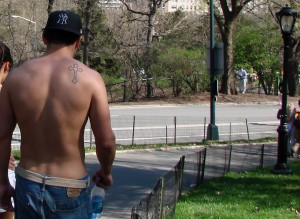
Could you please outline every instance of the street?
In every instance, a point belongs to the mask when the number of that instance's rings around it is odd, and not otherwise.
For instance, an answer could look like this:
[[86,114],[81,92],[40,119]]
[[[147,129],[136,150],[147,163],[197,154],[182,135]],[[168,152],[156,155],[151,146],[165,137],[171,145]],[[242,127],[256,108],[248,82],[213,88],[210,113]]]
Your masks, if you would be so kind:
[[[210,107],[208,104],[196,105],[189,104],[187,105],[143,105],[121,106],[110,106],[111,116],[111,122],[113,130],[116,136],[117,145],[133,145],[175,143],[200,142],[206,138],[206,128],[210,121]],[[276,117],[279,108],[278,104],[217,104],[216,109],[216,124],[218,127],[220,140],[229,141],[240,139],[247,140],[268,137],[276,137],[279,121]],[[85,143],[86,147],[94,145],[94,141],[89,122],[88,122],[85,129]],[[18,149],[20,144],[20,133],[18,127],[15,128],[12,145],[13,149]]]

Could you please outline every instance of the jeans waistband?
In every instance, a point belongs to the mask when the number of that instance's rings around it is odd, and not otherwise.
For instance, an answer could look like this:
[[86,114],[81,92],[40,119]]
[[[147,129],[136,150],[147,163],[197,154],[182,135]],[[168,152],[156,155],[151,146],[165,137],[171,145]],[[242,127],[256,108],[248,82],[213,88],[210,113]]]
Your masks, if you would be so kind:
[[71,188],[86,188],[89,186],[90,180],[89,178],[86,180],[70,179],[62,178],[47,176],[40,174],[27,170],[24,169],[18,166],[17,168],[16,166],[15,173],[18,175],[26,179],[39,183],[47,185],[64,187]]

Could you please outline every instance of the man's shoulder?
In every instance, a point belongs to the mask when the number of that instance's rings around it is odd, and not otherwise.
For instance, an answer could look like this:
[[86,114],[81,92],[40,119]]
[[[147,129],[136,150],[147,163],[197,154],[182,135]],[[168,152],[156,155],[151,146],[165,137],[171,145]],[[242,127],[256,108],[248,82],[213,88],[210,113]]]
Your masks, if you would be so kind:
[[43,65],[43,64],[38,58],[36,59],[29,60],[21,64],[16,68],[15,67],[12,71],[12,73],[22,73],[23,76],[25,71],[30,71],[30,69],[37,69],[42,70],[38,67]]

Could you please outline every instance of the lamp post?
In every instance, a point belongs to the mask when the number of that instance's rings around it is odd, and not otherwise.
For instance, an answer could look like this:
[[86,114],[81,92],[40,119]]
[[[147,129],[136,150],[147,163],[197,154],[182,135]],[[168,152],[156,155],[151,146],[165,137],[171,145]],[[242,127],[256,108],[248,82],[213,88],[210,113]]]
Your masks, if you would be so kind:
[[215,80],[215,74],[216,76],[215,69],[215,52],[214,31],[214,1],[210,0],[210,64],[210,114],[210,123],[208,126],[207,132],[207,136],[209,140],[219,140],[218,126],[215,123],[215,105],[217,89],[217,80]]
[[[36,39],[36,22],[29,19],[25,18],[21,16],[15,15],[10,16],[13,18],[19,18],[31,23],[35,25],[34,26],[35,37]],[[36,55],[37,41],[35,38],[32,44],[33,49],[34,57],[36,57]]]
[[281,174],[289,174],[293,172],[288,168],[287,163],[287,149],[288,143],[287,110],[287,87],[288,73],[289,75],[288,68],[288,61],[290,57],[290,47],[289,49],[290,44],[291,36],[296,19],[298,13],[293,9],[285,5],[280,11],[276,13],[276,17],[280,25],[282,35],[284,43],[283,68],[283,72],[282,95],[282,107],[281,111],[280,124],[278,128],[278,141],[277,158],[277,162],[273,170],[274,173]]

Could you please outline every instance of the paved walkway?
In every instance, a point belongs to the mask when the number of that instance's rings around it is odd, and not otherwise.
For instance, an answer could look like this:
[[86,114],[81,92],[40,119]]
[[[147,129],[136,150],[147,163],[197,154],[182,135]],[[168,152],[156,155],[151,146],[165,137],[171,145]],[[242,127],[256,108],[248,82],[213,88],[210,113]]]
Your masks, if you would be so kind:
[[[103,218],[115,219],[126,218],[131,218],[131,208],[136,205],[151,192],[159,178],[167,172],[178,162],[182,155],[194,153],[202,149],[200,148],[195,148],[193,149],[187,149],[158,151],[152,150],[149,151],[145,150],[136,151],[125,153],[117,153],[113,169],[114,183],[112,187],[107,191]],[[205,174],[205,179],[216,176],[217,172],[215,167],[218,162],[222,163],[222,155],[217,153],[215,150],[208,148],[207,152]],[[252,157],[248,162],[244,154],[234,150],[232,154],[231,170],[236,171],[243,170],[243,168],[250,168],[246,162],[254,163],[257,161],[252,161]],[[276,161],[276,144],[265,149],[267,154],[264,158],[264,165],[275,165]],[[97,160],[95,154],[86,154],[86,163],[90,173],[94,172],[97,167]],[[254,151],[248,150],[249,154]],[[252,166],[255,167],[257,163]]]

